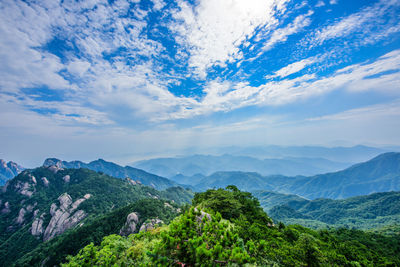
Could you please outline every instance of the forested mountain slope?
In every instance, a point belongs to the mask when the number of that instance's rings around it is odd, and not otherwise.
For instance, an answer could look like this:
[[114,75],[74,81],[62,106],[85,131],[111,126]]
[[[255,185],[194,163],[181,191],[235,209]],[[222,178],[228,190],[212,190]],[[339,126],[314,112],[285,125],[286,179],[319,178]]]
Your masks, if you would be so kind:
[[400,224],[400,192],[384,192],[338,200],[326,199],[318,199],[310,201],[305,199],[297,200],[293,200],[287,199],[285,204],[276,206],[269,210],[270,216],[279,221],[292,224],[298,223],[304,225],[318,227],[331,226],[342,227],[353,227],[363,229],[381,228],[386,225],[391,225]]
[[170,188],[164,191],[158,191],[150,187],[138,184],[131,179],[118,179],[86,169],[63,169],[53,165],[49,167],[41,167],[36,169],[24,171],[16,177],[8,181],[0,194],[0,262],[15,260],[34,249],[37,245],[63,234],[66,230],[79,227],[87,221],[118,208],[145,198],[160,199],[168,199],[177,203],[186,203],[193,197],[191,192],[179,187]]
[[259,205],[258,201],[249,193],[239,191],[236,187],[230,186],[225,190],[221,189],[208,191],[196,194],[193,200],[193,206],[175,219],[168,225],[125,237],[113,235],[104,238],[100,245],[89,245],[84,248],[75,256],[68,258],[68,262],[62,266],[80,266],[84,265],[97,266],[208,266],[396,266],[400,265],[400,239],[398,235],[388,236],[347,229],[315,231],[301,226],[286,226],[281,223],[276,226]]

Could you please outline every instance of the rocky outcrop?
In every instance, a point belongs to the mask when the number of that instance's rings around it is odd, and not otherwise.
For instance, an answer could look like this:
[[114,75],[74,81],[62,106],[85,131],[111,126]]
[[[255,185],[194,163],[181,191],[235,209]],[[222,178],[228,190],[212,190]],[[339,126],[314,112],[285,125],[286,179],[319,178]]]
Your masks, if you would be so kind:
[[35,219],[32,224],[31,230],[31,234],[34,236],[39,236],[43,234],[44,230],[43,225],[45,213],[44,213],[39,217],[35,218]]
[[10,205],[8,201],[4,203],[4,207],[1,211],[2,214],[9,213],[10,211]]
[[42,177],[41,179],[44,185],[47,187],[49,186],[49,182],[47,178],[46,177]]
[[135,181],[128,177],[125,178],[128,183],[132,185],[136,185],[137,183]]
[[10,181],[7,181],[5,185],[3,186],[2,191],[4,194],[6,192],[8,187],[10,183]]
[[152,219],[148,222],[144,223],[140,228],[139,232],[148,231],[152,230],[157,227],[162,225],[164,222],[161,220],[157,218],[156,219]]
[[70,175],[65,175],[63,178],[63,180],[65,183],[69,183],[70,181]]
[[[37,181],[35,177],[30,173],[27,171],[25,171],[21,174],[28,177],[29,178],[24,181],[26,182],[19,180],[14,183],[12,183],[12,189],[16,192],[28,197],[31,197],[36,191],[36,187]],[[3,189],[4,192],[7,191],[10,184],[8,181],[6,185]]]
[[45,160],[43,164],[44,167],[48,167],[55,166],[59,168],[64,168],[63,162],[61,160],[54,158],[49,158]]
[[120,230],[120,235],[125,236],[127,236],[131,234],[136,232],[137,225],[139,221],[139,216],[137,213],[133,212],[129,214],[128,215],[126,221],[126,222],[122,228]]
[[18,182],[14,185],[14,189],[19,193],[28,197],[30,197],[34,194],[35,190],[34,185],[31,184],[27,182],[16,181]]
[[54,173],[56,173],[61,170],[65,170],[64,169],[55,165],[53,165],[47,168]]
[[48,169],[54,173],[56,173],[61,170],[63,170],[63,166],[64,168],[62,161],[52,158],[48,158],[50,159],[46,159],[43,165],[43,166],[48,168]]
[[72,202],[72,198],[66,192],[58,198],[59,206],[55,203],[52,204],[50,208],[50,214],[52,217],[45,231],[43,236],[43,240],[46,241],[62,233],[78,224],[81,220],[85,218],[87,214],[82,210],[77,210],[80,204],[91,197],[91,195],[87,194],[82,198]]
[[19,212],[18,217],[16,219],[16,223],[18,224],[22,224],[24,221],[24,217],[26,213],[26,210],[23,208],[21,208]]
[[[196,220],[199,224],[200,223],[202,222],[204,217],[206,217],[209,222],[210,220],[211,222],[212,218],[210,214],[205,212],[201,210],[200,209],[200,214],[198,215],[196,215]],[[195,208],[195,212],[197,213],[199,212],[197,208]]]

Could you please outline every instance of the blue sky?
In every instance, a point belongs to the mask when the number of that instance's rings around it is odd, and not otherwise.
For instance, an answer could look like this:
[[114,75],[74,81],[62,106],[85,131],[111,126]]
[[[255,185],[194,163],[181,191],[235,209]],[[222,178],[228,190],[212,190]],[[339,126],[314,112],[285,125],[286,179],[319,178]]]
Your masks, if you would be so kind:
[[153,155],[171,155],[189,147],[203,147],[237,145],[309,145],[400,144],[400,1],[332,0],[301,1],[279,0],[230,0],[166,1],[162,0],[80,1],[30,1],[2,0],[0,6],[0,158],[12,159],[28,165],[40,164],[45,157],[54,156],[66,159],[90,160],[100,157],[124,163]]

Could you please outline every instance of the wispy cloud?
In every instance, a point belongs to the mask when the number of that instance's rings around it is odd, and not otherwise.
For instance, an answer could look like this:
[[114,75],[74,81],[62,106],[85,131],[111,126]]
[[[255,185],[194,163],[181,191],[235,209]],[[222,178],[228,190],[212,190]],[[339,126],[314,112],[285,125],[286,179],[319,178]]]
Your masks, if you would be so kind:
[[172,25],[171,29],[179,35],[175,39],[189,53],[189,65],[199,77],[204,79],[207,74],[207,70],[213,66],[220,66],[224,67],[228,62],[233,62],[242,59],[243,55],[239,48],[250,38],[255,34],[257,28],[268,28],[277,23],[275,16],[276,11],[281,12],[285,9],[287,0],[272,1],[252,0],[247,2],[239,1],[224,1],[202,0],[197,6],[193,7],[183,1],[179,2],[179,10],[173,15],[178,23]]
[[307,58],[309,59],[304,59],[290,64],[282,68],[274,73],[274,75],[268,75],[267,74],[266,79],[274,78],[275,77],[279,77],[283,78],[290,75],[298,72],[302,70],[308,66],[316,62],[317,60],[314,58]]
[[308,17],[314,13],[311,11],[306,14],[296,17],[294,21],[285,27],[283,28],[276,29],[272,34],[270,38],[265,43],[263,47],[263,52],[267,51],[271,49],[277,44],[283,42],[285,42],[289,36],[298,32],[302,30],[306,27],[310,25],[311,21],[312,20]]
[[[400,4],[398,0],[390,0],[388,1],[380,1],[373,6],[369,6],[356,13],[350,15],[338,21],[319,30],[317,30],[310,40],[311,46],[320,45],[330,40],[334,40],[340,38],[348,37],[356,33],[360,37],[355,39],[355,45],[364,45],[373,40],[377,41],[381,39],[386,35],[385,32],[391,32],[398,31],[398,11]],[[335,4],[337,1],[330,1],[331,4]]]

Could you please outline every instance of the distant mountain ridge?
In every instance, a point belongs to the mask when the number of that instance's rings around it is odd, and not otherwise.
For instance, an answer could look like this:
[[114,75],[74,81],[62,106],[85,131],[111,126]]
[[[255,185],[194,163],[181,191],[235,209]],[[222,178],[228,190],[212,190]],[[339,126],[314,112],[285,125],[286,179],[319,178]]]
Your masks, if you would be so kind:
[[350,163],[333,161],[322,158],[311,158],[293,157],[260,159],[248,156],[241,156],[225,154],[220,156],[210,155],[194,155],[185,157],[165,158],[158,158],[136,162],[133,166],[147,171],[159,175],[173,179],[177,175],[181,174],[185,176],[192,176],[198,174],[205,175],[209,175],[215,172],[224,171],[256,172],[265,175],[272,175],[276,174],[292,176],[293,175],[312,175],[340,170],[350,166]]
[[1,159],[0,160],[0,186],[5,184],[7,180],[11,179],[17,175],[24,170],[24,168],[16,163],[11,161],[7,162],[5,160]]
[[155,175],[147,172],[140,169],[134,168],[129,166],[123,167],[117,164],[100,159],[93,161],[89,163],[85,163],[80,161],[71,161],[69,162],[60,160],[56,158],[49,158],[44,161],[43,166],[47,167],[52,166],[57,166],[61,168],[67,168],[75,169],[84,168],[99,172],[102,172],[108,175],[118,178],[124,178],[128,177],[135,181],[137,180],[146,185],[152,186],[160,190],[175,186],[178,186],[178,184],[166,178]]
[[362,145],[358,145],[350,147],[345,147],[341,146],[335,147],[311,146],[286,146],[270,145],[268,146],[246,147],[242,148],[238,147],[223,148],[223,153],[227,153],[235,155],[242,155],[265,158],[299,157],[308,158],[324,158],[332,161],[345,162],[350,162],[355,163],[365,161],[380,154],[391,151],[396,151],[397,149],[378,148]]
[[203,178],[194,186],[197,190],[205,190],[209,188],[218,187],[222,188],[232,184],[236,185],[242,190],[252,191],[257,190],[267,190],[290,194],[295,194],[308,199],[325,198],[340,199],[360,195],[365,195],[377,192],[396,191],[400,191],[400,153],[394,152],[388,152],[380,155],[366,162],[357,164],[341,171],[306,177],[307,176],[299,176],[291,177],[279,175],[265,176],[256,173],[240,172],[218,172]]

